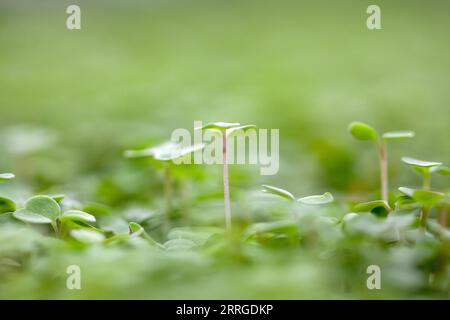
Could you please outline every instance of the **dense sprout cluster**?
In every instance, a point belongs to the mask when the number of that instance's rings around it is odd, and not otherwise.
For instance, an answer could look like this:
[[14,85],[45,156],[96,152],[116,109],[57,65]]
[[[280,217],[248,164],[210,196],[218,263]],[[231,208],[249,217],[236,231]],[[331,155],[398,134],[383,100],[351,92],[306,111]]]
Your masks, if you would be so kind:
[[[83,203],[61,195],[35,195],[20,203],[6,197],[0,197],[0,297],[41,298],[333,298],[341,297],[366,298],[448,297],[450,274],[450,232],[448,225],[449,193],[431,189],[432,174],[448,175],[450,170],[441,163],[405,157],[401,160],[424,178],[422,188],[399,187],[397,191],[388,190],[387,141],[414,137],[412,132],[391,132],[380,135],[366,123],[354,122],[349,127],[350,133],[359,140],[372,140],[378,148],[381,174],[381,198],[359,203],[349,203],[343,196],[336,200],[330,192],[297,198],[291,192],[275,186],[263,185],[261,191],[254,188],[240,193],[239,199],[231,197],[227,170],[223,169],[224,204],[220,204],[220,197],[194,199],[186,194],[186,182],[202,185],[197,172],[188,166],[175,166],[170,160],[201,150],[203,146],[184,149],[173,143],[165,143],[156,147],[124,152],[129,161],[141,161],[162,170],[161,187],[165,198],[156,210],[143,207],[132,207],[120,212],[96,203]],[[78,265],[82,271],[83,289],[69,290],[65,286],[66,270],[69,265]],[[377,265],[382,271],[382,286],[380,290],[370,290],[366,283],[368,266]],[[256,129],[252,126],[214,122],[203,129],[217,130],[226,140],[232,129]],[[13,179],[14,174],[0,174],[1,181]]]

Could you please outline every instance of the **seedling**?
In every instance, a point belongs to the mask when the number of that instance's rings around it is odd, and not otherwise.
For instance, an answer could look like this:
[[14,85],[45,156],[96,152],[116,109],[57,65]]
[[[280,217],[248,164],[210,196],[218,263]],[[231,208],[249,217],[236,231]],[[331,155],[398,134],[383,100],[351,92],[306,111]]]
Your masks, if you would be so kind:
[[431,174],[436,173],[444,175],[448,175],[450,173],[447,167],[443,166],[441,162],[427,161],[420,160],[409,157],[404,157],[400,160],[412,167],[418,173],[422,174],[423,178],[423,189],[429,190],[431,186]]
[[170,219],[169,214],[172,207],[171,201],[172,195],[172,185],[171,162],[176,159],[181,158],[199,150],[203,149],[205,145],[203,144],[194,145],[189,147],[184,147],[177,143],[170,141],[157,145],[157,146],[141,150],[129,150],[125,151],[125,157],[130,158],[146,158],[150,157],[163,163],[164,176],[163,180],[164,206],[167,219]]
[[388,154],[387,150],[386,141],[391,140],[399,140],[413,138],[415,133],[411,131],[400,131],[386,132],[380,136],[375,129],[368,125],[364,123],[360,122],[352,122],[348,128],[350,132],[356,139],[361,140],[366,140],[375,142],[378,150],[380,173],[381,195],[383,201],[388,202]]
[[74,210],[69,210],[63,213],[62,213],[61,208],[57,202],[51,197],[43,195],[39,195],[31,198],[26,201],[24,207],[15,211],[12,215],[17,219],[26,223],[37,224],[51,224],[56,234],[61,236],[65,226],[73,222],[89,223],[93,223],[96,221],[95,217],[85,212]]
[[422,211],[420,219],[420,224],[422,228],[425,228],[427,224],[427,221],[430,209],[435,206],[437,206],[442,203],[445,198],[445,194],[439,192],[435,192],[425,189],[415,189],[403,187],[400,187],[399,190],[401,192],[414,200],[422,206]]
[[227,149],[228,139],[232,134],[238,131],[244,131],[252,129],[256,129],[256,125],[242,125],[239,123],[214,122],[195,129],[198,130],[209,130],[220,133],[222,138],[222,152],[223,174],[224,205],[225,211],[225,227],[228,232],[231,231],[231,206],[229,186],[228,163],[228,153]]
[[273,194],[291,201],[296,201],[301,204],[306,205],[322,205],[330,203],[334,201],[334,199],[331,193],[327,192],[322,195],[315,195],[303,197],[296,200],[292,193],[286,190],[276,187],[268,185],[262,185],[263,189],[262,190],[264,193]]
[[[292,203],[295,203],[308,206],[315,206],[324,205],[330,203],[334,201],[334,199],[331,193],[327,192],[322,195],[316,195],[308,196],[296,199],[293,194],[288,191],[281,188],[268,185],[262,185],[263,189],[261,190],[265,193],[272,194],[280,197],[286,199]],[[293,214],[293,218],[296,219],[295,214]]]

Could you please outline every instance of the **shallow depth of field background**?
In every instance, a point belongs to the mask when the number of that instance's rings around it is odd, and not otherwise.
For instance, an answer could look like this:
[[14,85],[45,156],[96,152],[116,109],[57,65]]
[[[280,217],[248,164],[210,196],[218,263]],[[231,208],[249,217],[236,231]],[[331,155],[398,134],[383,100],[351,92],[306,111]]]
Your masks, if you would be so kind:
[[[0,172],[15,172],[16,181],[0,185],[0,192],[22,201],[34,193],[62,193],[84,202],[94,202],[110,207],[115,213],[136,206],[158,211],[161,201],[160,172],[156,168],[124,159],[121,154],[127,148],[148,146],[166,140],[175,128],[192,128],[194,120],[253,123],[262,128],[280,129],[280,172],[275,176],[260,176],[256,167],[231,166],[231,191],[235,200],[247,192],[258,191],[262,182],[288,189],[298,196],[332,191],[342,204],[354,199],[377,199],[378,169],[373,145],[353,140],[347,131],[348,123],[355,120],[368,122],[380,130],[415,130],[416,139],[389,143],[391,191],[402,185],[417,186],[421,180],[399,160],[404,155],[449,163],[450,52],[450,3],[446,1],[375,1],[382,9],[382,31],[369,31],[366,27],[366,7],[374,1],[229,1],[0,1]],[[114,264],[116,257],[113,249],[95,262],[95,251],[86,261],[93,264],[89,276],[96,284],[82,293],[68,293],[54,288],[37,286],[33,277],[53,277],[43,265],[36,273],[13,280],[14,287],[1,287],[0,297],[114,297],[121,297],[123,288],[134,287],[131,298],[203,297],[207,289],[212,297],[259,298],[334,297],[332,293],[316,291],[316,265],[298,275],[294,267],[281,267],[272,257],[269,265],[257,269],[232,267],[213,277],[197,280],[195,273],[202,261],[195,261],[183,270],[183,278],[162,282],[132,278],[133,271],[142,274],[152,259],[131,253],[118,268],[94,268]],[[190,182],[193,212],[201,211],[198,207],[206,198],[203,215],[215,215],[221,221],[221,167],[196,168],[200,180]],[[82,30],[73,32],[66,29],[66,6],[79,3],[82,11]],[[177,267],[168,260],[161,271],[177,277]],[[446,189],[448,180],[436,176],[433,186]],[[207,212],[211,200],[218,200],[214,210]],[[48,259],[57,266],[61,259],[56,256]],[[111,287],[111,281],[118,281],[115,292]],[[133,265],[133,259],[142,260],[142,264]],[[287,277],[283,280],[277,277],[281,272]],[[232,284],[240,284],[239,290],[234,290]]]

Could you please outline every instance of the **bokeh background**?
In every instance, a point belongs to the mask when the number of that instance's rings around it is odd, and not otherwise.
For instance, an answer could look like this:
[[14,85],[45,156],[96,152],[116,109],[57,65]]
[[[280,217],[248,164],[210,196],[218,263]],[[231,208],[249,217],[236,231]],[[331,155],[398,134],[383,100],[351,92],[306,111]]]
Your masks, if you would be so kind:
[[[347,132],[347,125],[354,120],[367,121],[381,132],[391,130],[414,130],[417,136],[412,140],[394,142],[389,144],[391,191],[402,185],[418,186],[421,179],[400,161],[400,157],[406,155],[426,160],[449,162],[450,52],[450,1],[376,1],[382,12],[382,30],[369,31],[366,26],[366,7],[374,1],[270,1],[266,0],[224,1],[185,0],[127,1],[0,1],[0,171],[17,173],[15,181],[0,186],[1,192],[20,201],[35,193],[65,194],[79,201],[103,205],[117,211],[136,205],[157,209],[161,193],[159,169],[141,162],[124,159],[122,155],[125,149],[151,145],[166,141],[175,128],[193,128],[193,120],[253,123],[259,127],[280,129],[280,172],[275,176],[259,176],[257,167],[233,166],[231,170],[232,193],[237,197],[241,189],[258,191],[262,182],[287,188],[298,196],[332,191],[341,202],[362,198],[377,199],[378,171],[376,153],[372,145],[354,140]],[[191,183],[192,206],[205,199],[221,199],[221,167],[193,167],[199,177],[196,184]],[[82,30],[66,30],[66,9],[69,4],[79,4],[82,12]],[[447,188],[447,179],[436,177],[432,184],[437,188]],[[254,281],[264,278],[264,268]],[[231,273],[216,281],[223,283]],[[216,211],[219,218],[222,210],[219,205]],[[286,297],[289,293],[271,296]]]

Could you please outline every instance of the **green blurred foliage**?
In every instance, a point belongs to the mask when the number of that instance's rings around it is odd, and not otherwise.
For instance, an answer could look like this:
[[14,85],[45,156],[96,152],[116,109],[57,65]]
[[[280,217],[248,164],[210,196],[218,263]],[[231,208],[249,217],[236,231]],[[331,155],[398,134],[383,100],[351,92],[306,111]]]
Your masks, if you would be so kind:
[[[0,8],[0,172],[15,172],[16,180],[0,184],[0,195],[21,203],[34,193],[65,194],[65,205],[94,214],[101,228],[117,233],[127,232],[127,221],[137,221],[158,241],[165,243],[161,165],[146,159],[126,160],[122,151],[161,143],[177,128],[193,129],[193,120],[254,123],[260,128],[280,129],[280,172],[275,176],[260,176],[255,166],[230,166],[233,218],[239,232],[246,233],[254,222],[267,231],[249,235],[256,243],[227,242],[215,235],[200,249],[162,253],[154,250],[140,238],[115,245],[86,247],[53,238],[47,226],[25,227],[6,214],[0,216],[0,298],[373,298],[448,297],[448,292],[428,289],[427,269],[448,268],[448,243],[404,231],[397,245],[389,244],[390,224],[405,228],[400,222],[361,216],[350,226],[334,226],[332,218],[341,221],[347,211],[346,202],[377,199],[378,179],[377,155],[370,145],[353,140],[345,128],[354,119],[369,123],[381,131],[414,130],[416,138],[389,146],[390,183],[392,192],[400,185],[420,186],[422,180],[399,161],[403,155],[449,163],[450,41],[448,36],[450,3],[443,1],[377,1],[382,10],[382,31],[369,31],[366,27],[366,9],[371,1],[273,1],[214,1],[198,0],[176,1],[77,1],[82,11],[82,30],[70,31],[65,28],[66,8],[72,1],[1,1]],[[191,166],[174,170],[172,228],[190,226],[223,227],[221,172],[220,166]],[[258,194],[260,183],[282,186],[297,196],[334,192],[339,203],[329,209],[302,211],[298,225],[277,225],[292,215],[292,209],[286,203]],[[379,264],[386,276],[382,292],[366,290],[366,265]],[[83,291],[65,289],[66,266],[78,263],[83,271]],[[435,176],[431,185],[438,190],[448,191],[448,177]],[[444,267],[433,264],[437,257],[444,262]]]

